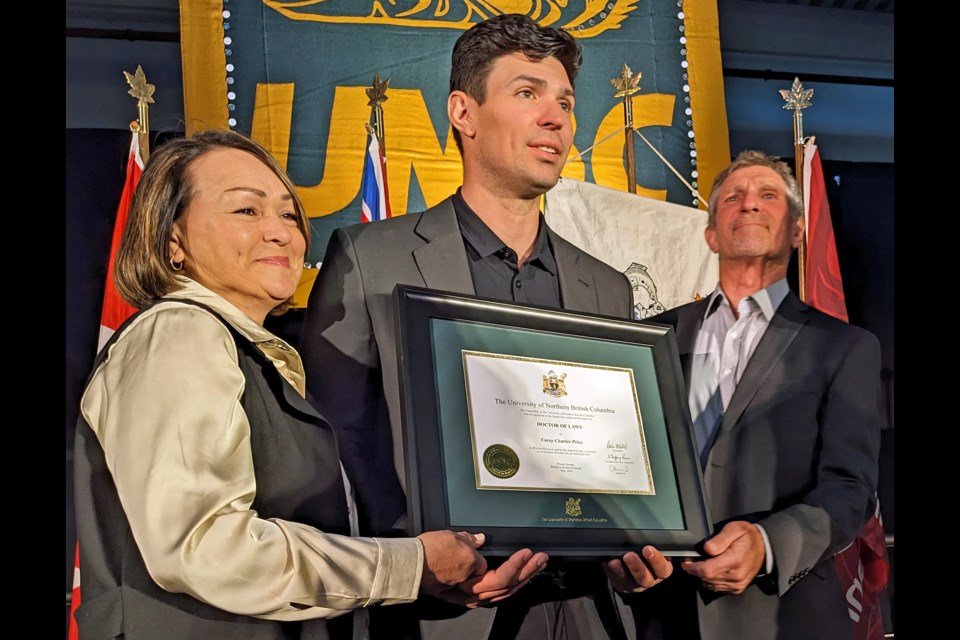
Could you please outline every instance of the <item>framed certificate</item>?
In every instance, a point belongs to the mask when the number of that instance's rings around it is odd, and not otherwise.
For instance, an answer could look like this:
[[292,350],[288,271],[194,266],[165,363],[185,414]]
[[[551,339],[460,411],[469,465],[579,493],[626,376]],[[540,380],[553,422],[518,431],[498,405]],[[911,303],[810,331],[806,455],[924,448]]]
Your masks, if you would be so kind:
[[665,326],[503,302],[400,285],[395,290],[403,427],[407,477],[408,523],[412,535],[439,528],[486,533],[485,555],[508,555],[525,546],[555,555],[584,558],[614,557],[651,543],[666,555],[697,555],[696,546],[712,533],[673,330]]

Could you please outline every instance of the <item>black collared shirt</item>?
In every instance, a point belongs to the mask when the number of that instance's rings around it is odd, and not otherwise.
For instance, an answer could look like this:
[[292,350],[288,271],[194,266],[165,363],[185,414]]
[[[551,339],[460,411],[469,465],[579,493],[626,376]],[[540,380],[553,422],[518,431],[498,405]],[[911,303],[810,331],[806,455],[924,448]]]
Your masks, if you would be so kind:
[[519,269],[517,262],[518,256],[497,237],[465,202],[459,191],[452,198],[460,230],[463,238],[475,291],[478,296],[502,300],[560,308],[561,302],[557,266],[550,244],[544,219],[540,214],[538,233],[532,253]]

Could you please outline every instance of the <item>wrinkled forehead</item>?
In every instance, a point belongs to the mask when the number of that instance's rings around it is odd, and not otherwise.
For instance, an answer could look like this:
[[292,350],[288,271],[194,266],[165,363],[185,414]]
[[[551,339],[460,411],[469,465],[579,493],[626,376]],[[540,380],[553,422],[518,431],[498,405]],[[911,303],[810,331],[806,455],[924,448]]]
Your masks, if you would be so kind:
[[740,168],[732,172],[723,182],[720,186],[720,190],[727,191],[743,190],[749,186],[766,189],[774,189],[785,193],[788,187],[781,175],[771,168],[759,165],[754,165]]

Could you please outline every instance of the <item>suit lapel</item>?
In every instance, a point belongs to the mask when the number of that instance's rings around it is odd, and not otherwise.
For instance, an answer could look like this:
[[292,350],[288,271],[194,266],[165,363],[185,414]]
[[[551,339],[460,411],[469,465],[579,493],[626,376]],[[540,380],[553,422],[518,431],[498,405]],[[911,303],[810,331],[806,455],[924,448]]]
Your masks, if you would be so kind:
[[709,296],[697,302],[680,308],[677,312],[675,327],[676,336],[684,381],[688,390],[689,388],[692,364],[692,355],[695,347],[697,334],[700,329],[709,298]]
[[582,252],[547,227],[547,231],[557,266],[562,306],[565,309],[596,314],[600,312],[595,283],[593,276],[584,269],[580,261]]
[[767,378],[771,368],[781,357],[808,319],[806,312],[810,309],[798,299],[793,293],[789,293],[780,306],[752,356],[736,388],[725,413],[719,438],[732,429]]
[[416,233],[428,242],[413,251],[413,256],[426,286],[431,289],[473,295],[475,292],[466,252],[451,198],[449,198],[423,213],[415,229]]

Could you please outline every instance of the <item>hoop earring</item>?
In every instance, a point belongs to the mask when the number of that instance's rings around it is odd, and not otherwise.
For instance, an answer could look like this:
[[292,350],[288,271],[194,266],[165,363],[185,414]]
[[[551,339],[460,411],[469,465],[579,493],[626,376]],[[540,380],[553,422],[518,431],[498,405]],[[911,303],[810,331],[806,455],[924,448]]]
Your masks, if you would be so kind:
[[178,263],[175,262],[172,256],[169,261],[170,265],[174,271],[178,272],[183,269],[184,261],[181,261]]

